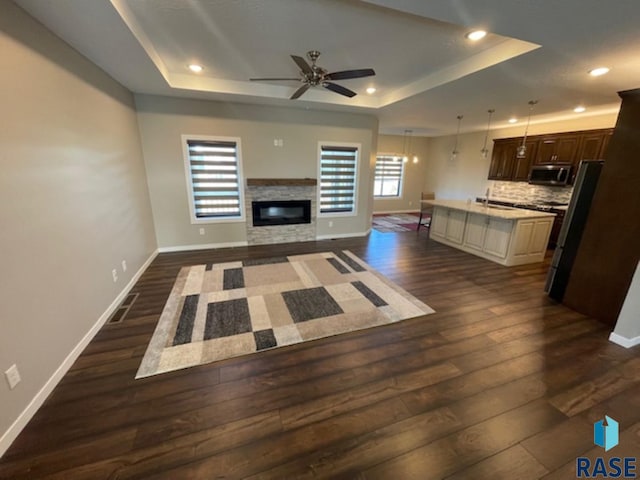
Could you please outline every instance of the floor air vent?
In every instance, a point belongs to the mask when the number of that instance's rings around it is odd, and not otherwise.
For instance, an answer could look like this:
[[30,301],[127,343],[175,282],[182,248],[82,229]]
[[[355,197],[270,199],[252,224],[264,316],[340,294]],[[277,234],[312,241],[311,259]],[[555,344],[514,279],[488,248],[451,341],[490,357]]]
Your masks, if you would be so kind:
[[140,293],[129,293],[118,308],[115,311],[109,319],[107,323],[110,324],[119,323],[123,321],[126,315],[133,304],[138,297]]

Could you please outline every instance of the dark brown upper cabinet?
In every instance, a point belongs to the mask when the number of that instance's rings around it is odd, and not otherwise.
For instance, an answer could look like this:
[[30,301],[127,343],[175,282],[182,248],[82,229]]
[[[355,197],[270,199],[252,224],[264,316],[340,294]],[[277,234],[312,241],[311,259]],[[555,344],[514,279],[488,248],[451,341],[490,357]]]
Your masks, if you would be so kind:
[[536,156],[537,152],[538,144],[536,140],[527,139],[525,143],[526,147],[526,153],[524,158],[515,158],[512,179],[514,181],[527,181],[533,160]]
[[495,140],[492,155],[488,178],[495,180],[512,180],[517,147],[519,145],[516,139],[505,139],[503,140]]
[[600,129],[594,130],[541,135],[528,137],[526,142],[527,150],[525,158],[517,159],[517,147],[522,144],[523,137],[500,139],[494,140],[494,145],[488,178],[492,180],[515,181],[527,181],[530,169],[532,164],[549,163],[569,163],[574,166],[572,175],[574,179],[580,161],[584,159],[605,159],[607,146],[612,133],[614,129]]
[[577,160],[589,160],[604,159],[609,141],[611,137],[612,131],[608,129],[606,130],[598,130],[591,133],[585,133],[582,137],[582,141],[580,146]]
[[526,154],[524,158],[517,158],[517,152],[518,148],[522,143],[522,138],[512,138],[510,139],[501,139],[495,140],[488,178],[494,180],[517,181],[527,181],[531,165],[536,153],[538,144],[536,140],[529,139],[525,142],[526,148]]
[[537,153],[535,160],[535,164],[562,163],[574,163],[576,159],[581,136],[578,134],[558,134],[556,135],[544,135],[539,139]]

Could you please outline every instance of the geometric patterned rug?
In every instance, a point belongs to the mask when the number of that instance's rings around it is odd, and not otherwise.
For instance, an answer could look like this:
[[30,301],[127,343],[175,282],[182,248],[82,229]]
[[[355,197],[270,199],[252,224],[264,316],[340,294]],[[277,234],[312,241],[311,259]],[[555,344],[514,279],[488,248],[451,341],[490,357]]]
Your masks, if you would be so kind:
[[179,273],[136,376],[140,378],[278,347],[386,324],[433,313],[432,309],[389,280],[347,250],[292,256],[183,267]]
[[396,214],[374,215],[372,219],[372,228],[381,233],[398,232],[416,231],[419,218],[417,214],[398,213]]

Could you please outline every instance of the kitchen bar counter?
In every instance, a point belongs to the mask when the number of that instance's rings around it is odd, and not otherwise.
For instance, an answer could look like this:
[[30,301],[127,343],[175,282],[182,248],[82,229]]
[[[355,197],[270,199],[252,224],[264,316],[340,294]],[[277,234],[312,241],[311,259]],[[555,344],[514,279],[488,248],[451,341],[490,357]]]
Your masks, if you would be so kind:
[[433,213],[430,228],[430,238],[436,241],[506,266],[543,262],[555,214],[552,213],[506,207],[479,204],[460,200],[429,200],[424,202],[433,205]]
[[492,217],[515,220],[515,219],[538,218],[548,217],[551,218],[555,217],[554,213],[520,209],[512,207],[505,207],[497,205],[490,205],[486,206],[475,202],[469,202],[461,200],[427,200],[425,203],[441,207],[486,215]]

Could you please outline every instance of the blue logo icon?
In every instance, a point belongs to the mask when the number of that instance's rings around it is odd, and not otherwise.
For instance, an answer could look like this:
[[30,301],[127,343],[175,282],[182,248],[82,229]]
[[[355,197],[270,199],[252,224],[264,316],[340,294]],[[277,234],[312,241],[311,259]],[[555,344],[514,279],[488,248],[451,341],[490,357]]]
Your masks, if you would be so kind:
[[[589,479],[612,478],[637,478],[637,461],[636,457],[612,457],[607,458],[600,456],[594,459],[587,457],[576,457],[576,477],[580,479],[585,478]],[[610,417],[606,415],[604,419],[594,423],[594,443],[608,451],[618,445],[619,441],[619,423]]]
[[594,443],[608,451],[618,445],[619,441],[619,423],[605,414],[605,419],[594,423]]

